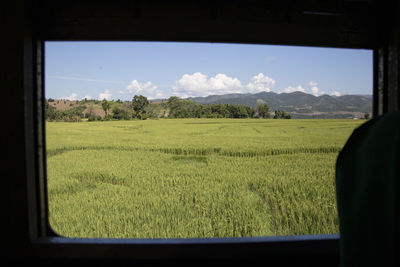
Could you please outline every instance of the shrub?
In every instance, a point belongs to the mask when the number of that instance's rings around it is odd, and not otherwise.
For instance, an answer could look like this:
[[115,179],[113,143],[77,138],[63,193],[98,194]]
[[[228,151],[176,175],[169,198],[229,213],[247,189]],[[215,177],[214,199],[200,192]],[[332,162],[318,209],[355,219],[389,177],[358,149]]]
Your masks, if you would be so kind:
[[105,121],[110,121],[112,119],[112,115],[108,114],[102,119]]

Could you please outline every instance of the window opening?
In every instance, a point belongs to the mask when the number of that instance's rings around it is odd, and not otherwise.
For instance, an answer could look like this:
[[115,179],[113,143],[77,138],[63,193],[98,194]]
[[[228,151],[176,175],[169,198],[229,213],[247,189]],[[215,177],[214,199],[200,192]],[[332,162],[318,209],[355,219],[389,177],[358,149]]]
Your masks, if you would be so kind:
[[68,237],[135,238],[203,238],[329,234],[338,233],[334,172],[336,157],[353,130],[372,116],[372,50],[231,44],[142,42],[45,42],[45,103],[49,221],[55,232]]

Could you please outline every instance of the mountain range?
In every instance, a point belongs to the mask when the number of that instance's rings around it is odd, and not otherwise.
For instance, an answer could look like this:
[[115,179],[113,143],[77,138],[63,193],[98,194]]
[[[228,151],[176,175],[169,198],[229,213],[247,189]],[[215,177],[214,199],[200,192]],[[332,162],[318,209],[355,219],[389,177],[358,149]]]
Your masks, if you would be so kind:
[[203,104],[214,104],[218,103],[227,104],[240,104],[256,108],[258,104],[268,104],[272,112],[276,110],[284,110],[292,115],[293,118],[358,118],[363,117],[365,113],[371,114],[372,110],[372,95],[349,95],[335,96],[325,95],[317,96],[297,91],[298,92],[286,93],[264,92],[253,94],[236,94],[214,95],[203,97],[192,97],[188,99]]

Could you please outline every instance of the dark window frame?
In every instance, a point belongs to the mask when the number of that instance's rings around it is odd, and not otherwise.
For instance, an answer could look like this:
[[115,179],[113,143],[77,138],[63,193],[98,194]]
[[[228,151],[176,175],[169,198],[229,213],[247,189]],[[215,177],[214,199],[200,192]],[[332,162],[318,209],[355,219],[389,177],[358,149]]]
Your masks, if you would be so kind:
[[[36,88],[33,92],[33,117],[28,119],[36,122],[36,132],[32,138],[36,139],[37,149],[32,148],[32,172],[37,174],[31,177],[32,183],[30,203],[37,203],[30,208],[36,212],[36,226],[32,225],[32,229],[35,229],[36,235],[32,240],[32,244],[40,257],[50,256],[56,258],[61,258],[67,255],[73,259],[82,256],[98,259],[114,259],[116,254],[118,259],[143,260],[166,260],[170,259],[179,260],[217,260],[222,259],[227,260],[256,259],[264,258],[272,260],[275,256],[282,260],[283,255],[291,257],[286,259],[291,262],[306,257],[320,258],[324,257],[337,258],[339,251],[339,234],[329,234],[294,236],[239,237],[225,238],[150,239],[85,238],[71,238],[60,236],[52,230],[48,220],[47,186],[46,167],[46,152],[44,116],[44,41],[38,41],[35,48],[36,64]],[[32,187],[37,187],[34,193]]]
[[[17,147],[24,150],[24,168],[17,174],[26,173],[8,184],[22,188],[15,197],[10,197],[16,207],[22,207],[21,211],[14,212],[11,222],[17,222],[13,229],[17,231],[22,224],[24,229],[15,235],[15,241],[9,243],[11,248],[23,247],[16,255],[41,259],[98,260],[102,259],[141,260],[226,260],[253,259],[274,262],[318,263],[336,265],[339,261],[339,235],[323,235],[276,237],[203,239],[102,239],[66,238],[54,235],[48,223],[47,195],[45,165],[45,139],[43,93],[44,88],[43,43],[48,40],[124,40],[193,41],[301,45],[362,48],[374,50],[373,116],[377,116],[399,108],[399,92],[396,86],[399,81],[399,41],[391,29],[392,21],[378,20],[382,24],[370,26],[359,23],[360,32],[350,33],[340,40],[325,36],[319,27],[311,28],[311,33],[321,33],[319,37],[314,40],[311,34],[298,41],[286,38],[275,31],[272,39],[265,38],[258,39],[250,33],[248,38],[241,32],[236,37],[232,36],[233,27],[220,37],[214,32],[206,33],[215,21],[226,26],[223,22],[218,21],[219,15],[227,10],[206,0],[208,16],[205,20],[193,21],[198,28],[196,34],[180,31],[163,32],[162,30],[148,33],[124,28],[117,35],[104,25],[109,22],[112,26],[130,25],[131,18],[113,20],[113,18],[94,18],[94,21],[102,23],[100,29],[96,27],[85,14],[72,15],[70,20],[64,13],[52,15],[52,8],[48,1],[39,1],[39,5],[32,1],[19,1],[17,5],[9,4],[19,12],[17,18],[7,17],[7,22],[22,20],[22,44],[15,49],[19,57],[23,63],[15,63],[18,74],[17,80],[8,83],[12,85],[23,85],[23,91],[15,93],[24,109],[23,124],[10,124],[19,131],[14,140],[11,133],[10,140],[24,143]],[[287,6],[273,7],[284,19],[276,25],[293,32],[297,29],[304,33],[304,26],[300,23],[298,27],[287,26],[297,6],[284,1]],[[154,30],[153,19],[140,18],[149,9],[133,7],[128,4],[132,11],[131,17],[135,20],[139,16],[139,25],[150,24],[148,29]],[[378,6],[377,12],[383,13],[392,7],[374,3],[373,8]],[[336,33],[334,19],[325,24],[330,32]],[[381,39],[377,39],[377,31],[383,27],[387,30]],[[177,27],[179,22],[167,19],[165,24]],[[337,10],[333,4],[328,15],[333,17]],[[104,12],[104,1],[99,2],[100,13]],[[116,4],[115,12],[126,15]],[[245,22],[249,25],[261,25],[262,22]],[[20,41],[19,37],[14,37],[12,33],[7,33],[15,40]],[[247,14],[246,7],[237,14]],[[320,16],[317,9],[314,16]],[[22,222],[18,222],[18,217],[22,217]],[[394,28],[399,29],[398,21]],[[320,22],[326,22],[324,17]],[[20,138],[23,132],[24,140]],[[184,18],[190,22],[191,18]],[[112,5],[110,13],[114,10]],[[139,5],[144,3],[137,1]]]

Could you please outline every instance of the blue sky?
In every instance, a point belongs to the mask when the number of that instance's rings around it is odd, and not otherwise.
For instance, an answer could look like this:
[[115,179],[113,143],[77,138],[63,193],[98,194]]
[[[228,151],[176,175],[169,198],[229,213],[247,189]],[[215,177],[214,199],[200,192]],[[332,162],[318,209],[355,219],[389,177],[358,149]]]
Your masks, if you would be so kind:
[[316,95],[372,94],[372,51],[368,50],[283,46],[234,44],[145,42],[45,42],[45,93],[47,98],[79,100],[85,98],[98,99],[131,100],[135,94],[142,94],[150,99],[167,98],[173,95],[184,98],[188,97],[232,93],[257,93],[263,91],[280,93],[300,91]]

